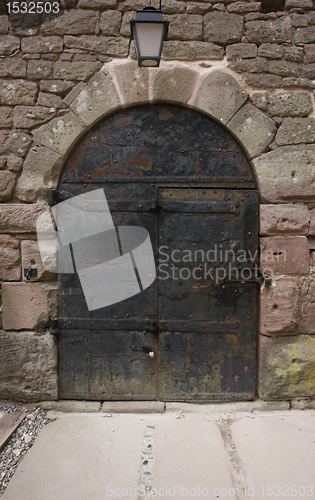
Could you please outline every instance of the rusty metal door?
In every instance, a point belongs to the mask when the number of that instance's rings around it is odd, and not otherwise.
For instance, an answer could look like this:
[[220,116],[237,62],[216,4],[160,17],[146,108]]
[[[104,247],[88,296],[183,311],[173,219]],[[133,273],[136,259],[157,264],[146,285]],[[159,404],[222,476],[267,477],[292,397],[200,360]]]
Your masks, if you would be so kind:
[[151,286],[137,295],[119,303],[94,311],[88,311],[77,274],[60,275],[59,324],[60,398],[108,400],[143,400],[150,399],[173,400],[224,400],[253,399],[255,395],[257,295],[258,289],[258,247],[257,236],[258,196],[250,166],[243,153],[232,137],[219,125],[195,111],[168,105],[147,105],[126,110],[107,119],[88,134],[70,156],[64,169],[59,190],[53,193],[53,203],[103,186],[115,226],[141,226],[148,230],[154,250],[158,276]]

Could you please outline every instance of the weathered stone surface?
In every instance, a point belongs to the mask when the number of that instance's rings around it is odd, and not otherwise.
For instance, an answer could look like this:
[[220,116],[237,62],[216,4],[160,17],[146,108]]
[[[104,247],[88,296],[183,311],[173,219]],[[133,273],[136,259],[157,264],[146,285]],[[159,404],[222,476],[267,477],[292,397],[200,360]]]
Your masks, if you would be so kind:
[[268,43],[264,43],[259,46],[258,53],[260,56],[272,59],[280,59],[283,57],[284,49],[281,45]]
[[57,95],[48,94],[48,93],[39,92],[38,98],[37,99],[36,106],[41,106],[50,108],[54,108],[58,109],[66,107],[62,99]]
[[26,78],[26,69],[27,63],[19,57],[9,57],[2,60],[0,66],[0,78],[6,77],[13,78]]
[[285,4],[285,8],[288,9],[295,8],[299,8],[307,10],[312,10],[313,6],[313,4],[312,0],[286,0]]
[[309,27],[302,28],[298,28],[295,33],[294,40],[295,44],[303,44],[314,43],[315,41],[315,27],[313,26],[307,26]]
[[312,64],[304,65],[302,66],[301,71],[301,75],[306,78],[313,79],[315,78],[315,65],[313,62]]
[[237,43],[239,44],[234,44],[226,47],[226,51],[227,59],[230,60],[253,58],[257,56],[257,52],[258,50],[256,45],[255,44],[245,43]]
[[245,26],[246,28],[245,35],[249,42],[254,43],[262,44],[263,43],[288,43],[292,42],[293,33],[292,26],[290,19],[285,16],[274,20],[261,21],[263,20],[256,20],[247,22]]
[[219,60],[223,59],[224,55],[224,48],[210,42],[194,41],[191,42],[187,41],[186,42],[180,41],[165,41],[163,47],[162,58],[168,60],[188,60],[190,61],[207,59],[212,60]]
[[129,104],[140,102],[149,102],[149,70],[145,68],[139,68],[136,62],[131,62],[115,66],[114,71],[119,87],[120,94],[124,104]]
[[260,73],[264,71],[265,70],[268,63],[266,59],[261,57],[255,57],[257,58],[249,59],[241,59],[234,61],[230,61],[229,66],[237,72],[240,73],[246,72],[253,73]]
[[14,194],[19,199],[28,202],[34,202],[40,200],[48,201],[49,189],[57,189],[58,181],[64,158],[60,155],[44,147],[33,147],[30,151],[25,160],[22,173],[18,181]]
[[0,156],[0,168],[1,170],[5,169],[7,162],[7,160],[5,156]]
[[242,1],[238,2],[232,3],[227,7],[229,13],[242,14],[246,14],[252,12],[259,12],[261,7],[261,2],[257,2],[245,3]]
[[219,70],[215,70],[203,78],[194,103],[197,107],[213,116],[225,124],[230,120],[247,99],[247,95],[245,91],[243,91],[238,82],[230,75]]
[[192,94],[198,78],[198,74],[195,70],[185,67],[179,67],[175,68],[158,70],[154,77],[153,85],[154,99],[177,102],[175,101],[183,102],[188,102]]
[[272,338],[260,335],[259,340],[259,397],[263,399],[290,399],[293,397],[314,397],[315,391],[315,337],[305,335],[293,336],[281,336]]
[[12,108],[4,106],[0,106],[0,128],[12,128],[13,118]]
[[4,36],[0,36],[0,55],[9,56],[18,50],[19,50],[20,46],[20,39],[17,37],[10,35],[2,35]]
[[8,138],[6,142],[6,149],[11,152],[18,156],[23,157],[25,156],[28,150],[32,140],[29,134],[14,130],[10,132],[10,133]]
[[[125,12],[122,21],[120,33],[122,35],[120,36],[127,37],[130,39],[131,35],[130,20],[135,18],[136,16],[136,11],[132,11],[128,12]],[[164,43],[163,46],[164,48]]]
[[1,15],[0,18],[0,35],[6,35],[9,31],[9,20],[7,15]]
[[12,198],[12,194],[15,184],[16,179],[16,175],[13,173],[9,171],[0,171],[0,201],[7,201],[11,199]]
[[[143,8],[143,3],[141,3],[141,0],[124,0],[124,1],[120,3],[119,8],[120,11],[125,12],[135,10],[142,10]],[[152,7],[159,9],[159,0],[152,0]]]
[[117,3],[117,0],[79,0],[79,8],[86,9],[97,9],[101,10],[106,9],[115,8]]
[[21,48],[22,52],[32,54],[36,53],[40,54],[45,53],[58,53],[62,52],[63,48],[63,41],[61,37],[55,36],[49,36],[43,37],[37,36],[39,37],[22,38],[21,44]]
[[2,332],[0,335],[0,348],[2,355],[2,361],[0,365],[1,391],[1,397],[12,400],[35,401],[50,399],[53,400],[58,398],[58,352],[57,341],[55,337],[47,332],[45,335],[38,335],[33,332]]
[[21,171],[23,163],[23,159],[13,154],[9,154],[7,158],[7,166],[10,171],[18,173]]
[[46,35],[70,35],[93,34],[95,33],[96,23],[96,16],[95,12],[87,10],[75,10],[73,9],[66,12],[61,16],[52,20],[41,25],[40,33]]
[[261,266],[263,274],[267,276],[279,275],[309,274],[309,250],[307,238],[304,236],[290,236],[286,237],[274,236],[272,237],[264,237],[260,239],[261,251]]
[[276,142],[279,146],[292,144],[311,143],[315,143],[315,118],[310,117],[308,118],[284,118],[284,119],[277,133],[276,138]]
[[[202,15],[184,14],[177,14],[175,15],[170,15],[166,16],[170,23],[169,27],[168,36],[168,40],[202,40],[203,34]],[[205,37],[205,41],[213,41],[208,39],[207,39]]]
[[315,208],[310,211],[310,224],[309,233],[311,236],[315,236]]
[[48,123],[43,125],[37,129],[33,130],[34,137],[43,145],[53,150],[62,155],[66,154],[80,134],[86,129],[82,123],[75,114],[70,111],[70,112],[60,117],[55,118]]
[[87,125],[91,125],[93,123],[109,111],[120,105],[120,101],[118,96],[110,74],[103,72],[99,72],[90,82],[88,86],[83,89],[75,100],[71,103],[70,107],[79,117],[81,121]]
[[268,106],[269,101],[269,97],[267,92],[254,92],[250,97],[251,101],[253,104],[253,105],[262,110],[266,111]]
[[300,47],[292,46],[290,47],[285,47],[284,52],[284,59],[288,61],[291,61],[299,63],[303,62],[304,56],[303,49]]
[[56,114],[56,110],[51,108],[44,107],[38,106],[15,106],[13,113],[13,121],[14,127],[19,128],[30,128],[37,125],[44,123],[53,118]]
[[54,69],[54,78],[58,79],[58,78],[67,80],[69,79],[86,81],[89,78],[97,71],[101,68],[102,64],[99,62],[72,62],[60,61],[55,64]]
[[9,131],[7,130],[0,130],[0,155],[1,155],[7,152],[6,146],[6,142],[9,136]]
[[292,204],[283,204],[267,205],[260,205],[260,235],[275,235],[283,233],[290,235],[298,234],[299,235],[305,235],[309,232],[310,214],[311,214],[306,205]]
[[20,246],[19,241],[11,236],[7,235],[0,235],[0,280],[7,281],[17,281],[21,279],[21,269]]
[[290,77],[288,76],[297,77],[299,76],[301,72],[300,65],[297,63],[284,60],[276,61],[278,60],[273,60],[269,61],[269,72],[278,75],[285,77]]
[[35,82],[31,82],[24,80],[0,80],[0,104],[9,105],[34,105],[36,100],[37,92],[37,85]]
[[302,304],[302,308],[301,313],[302,317],[301,326],[301,330],[303,333],[307,333],[314,334],[315,332],[315,302],[311,303]]
[[[29,268],[33,268],[37,269],[37,276],[31,278],[31,282],[41,281],[54,279],[57,275],[49,272],[45,270],[43,266],[38,244],[37,240],[23,240],[21,243],[22,267],[22,269]],[[26,280],[26,278],[23,279]]]
[[34,204],[0,204],[0,233],[8,233],[6,232],[14,233],[36,233],[36,221],[39,216],[40,215],[47,210],[42,206]]
[[243,26],[243,18],[236,14],[230,14],[223,12],[210,12],[204,16],[204,40],[225,45],[232,43],[240,42],[242,34]]
[[103,13],[102,12],[100,25],[101,29],[103,35],[112,36],[119,36],[122,18],[122,13],[118,11],[112,10],[110,10]]
[[299,14],[294,12],[294,13],[291,14],[291,20],[294,27],[304,27],[308,26],[308,21],[307,16],[303,14]]
[[74,100],[87,85],[86,83],[81,81],[70,91],[64,99],[63,102],[65,103],[68,108],[70,105]]
[[315,146],[309,145],[307,146],[286,146],[280,147],[254,160],[253,161],[257,174],[262,201],[266,203],[275,203],[280,202],[314,200],[315,194]]
[[249,103],[243,106],[236,114],[228,124],[229,129],[237,136],[247,150],[251,159],[266,150],[267,146],[272,142],[276,132],[276,127],[275,122],[251,104]]
[[305,54],[307,63],[315,63],[315,44],[309,44],[304,47]]
[[298,278],[280,278],[278,279],[273,279],[271,287],[264,287],[261,293],[260,306],[260,333],[265,335],[280,334],[285,335],[289,333],[294,334],[298,333],[298,323],[300,319],[300,308],[299,304],[301,284]]
[[89,50],[102,54],[119,57],[127,57],[129,48],[129,40],[119,37],[95,37],[83,35],[79,37],[67,36],[64,38],[66,48]]
[[56,80],[41,80],[39,86],[41,91],[46,92],[54,93],[62,95],[66,94],[74,85],[74,83],[70,81]]
[[[186,2],[178,0],[165,0],[163,6],[163,14],[175,14],[184,13],[186,10]],[[190,14],[194,14],[194,13],[198,14],[202,14],[205,12],[190,12]]]
[[269,104],[268,109],[269,113],[273,116],[295,116],[300,117],[307,116],[311,112],[312,108],[312,103],[311,98],[309,93],[304,91],[299,92],[293,91],[288,91],[286,92],[281,92],[271,95],[269,99]]
[[244,73],[242,76],[246,83],[251,86],[253,87],[262,88],[268,87],[272,88],[276,88],[281,86],[281,77],[277,75],[268,74],[264,73],[255,74],[251,73]]
[[49,78],[47,79],[52,78],[52,71],[53,65],[51,61],[37,60],[30,60],[28,61],[27,70],[27,77],[30,79],[34,79],[39,80]]
[[[192,1],[194,2],[187,2],[187,13],[190,14],[199,14],[203,15],[212,9],[212,5],[210,3],[202,2],[198,2]],[[176,4],[181,3],[185,3],[183,2],[178,2],[177,0],[172,3]],[[164,9],[163,7],[163,11],[164,13]]]
[[50,283],[3,283],[2,288],[3,318],[3,326],[4,330],[23,330],[28,329],[32,330],[36,328],[39,321],[43,315],[55,317],[57,310],[57,285]]
[[291,77],[287,77],[282,79],[282,87],[300,87],[304,88],[315,89],[315,81],[307,78],[300,78],[302,77],[296,78]]

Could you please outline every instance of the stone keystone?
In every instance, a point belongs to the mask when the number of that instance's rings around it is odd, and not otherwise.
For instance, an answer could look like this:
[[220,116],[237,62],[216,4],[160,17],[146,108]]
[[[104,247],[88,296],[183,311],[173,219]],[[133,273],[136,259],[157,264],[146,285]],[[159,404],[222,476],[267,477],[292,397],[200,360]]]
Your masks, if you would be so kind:
[[219,70],[215,70],[203,78],[202,82],[196,96],[195,102],[193,104],[199,108],[217,119],[223,124],[227,124],[239,109],[245,102],[247,98],[247,94],[241,87],[237,81],[230,75]]
[[198,75],[197,71],[191,69],[186,67],[177,67],[169,69],[160,69],[155,75],[153,84],[154,98],[158,100],[181,102],[188,102],[192,94],[197,81]]

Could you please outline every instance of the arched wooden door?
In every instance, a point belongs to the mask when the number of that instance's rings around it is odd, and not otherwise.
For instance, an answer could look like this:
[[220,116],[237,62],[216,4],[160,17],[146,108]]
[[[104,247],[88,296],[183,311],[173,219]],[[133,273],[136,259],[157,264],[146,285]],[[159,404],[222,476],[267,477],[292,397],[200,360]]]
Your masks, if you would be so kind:
[[100,187],[104,189],[115,226],[142,226],[148,230],[154,250],[158,276],[151,286],[129,299],[95,311],[88,311],[77,274],[60,274],[59,318],[60,398],[107,400],[228,400],[253,399],[255,394],[257,297],[258,289],[258,195],[250,165],[238,144],[222,126],[196,111],[175,106],[155,104],[129,108],[109,117],[90,131],[72,153],[65,166],[58,191],[53,193],[55,203]]

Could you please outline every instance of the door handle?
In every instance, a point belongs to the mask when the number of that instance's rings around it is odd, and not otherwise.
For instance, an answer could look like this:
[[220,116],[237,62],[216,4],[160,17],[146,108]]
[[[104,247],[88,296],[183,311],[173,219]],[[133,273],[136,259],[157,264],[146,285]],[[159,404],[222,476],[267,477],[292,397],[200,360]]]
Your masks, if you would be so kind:
[[260,275],[256,278],[250,279],[226,279],[222,280],[222,283],[221,288],[225,289],[226,284],[232,284],[230,285],[239,284],[244,284],[248,283],[261,284],[264,282],[266,287],[270,287],[272,283],[272,279],[266,277],[262,275]]

